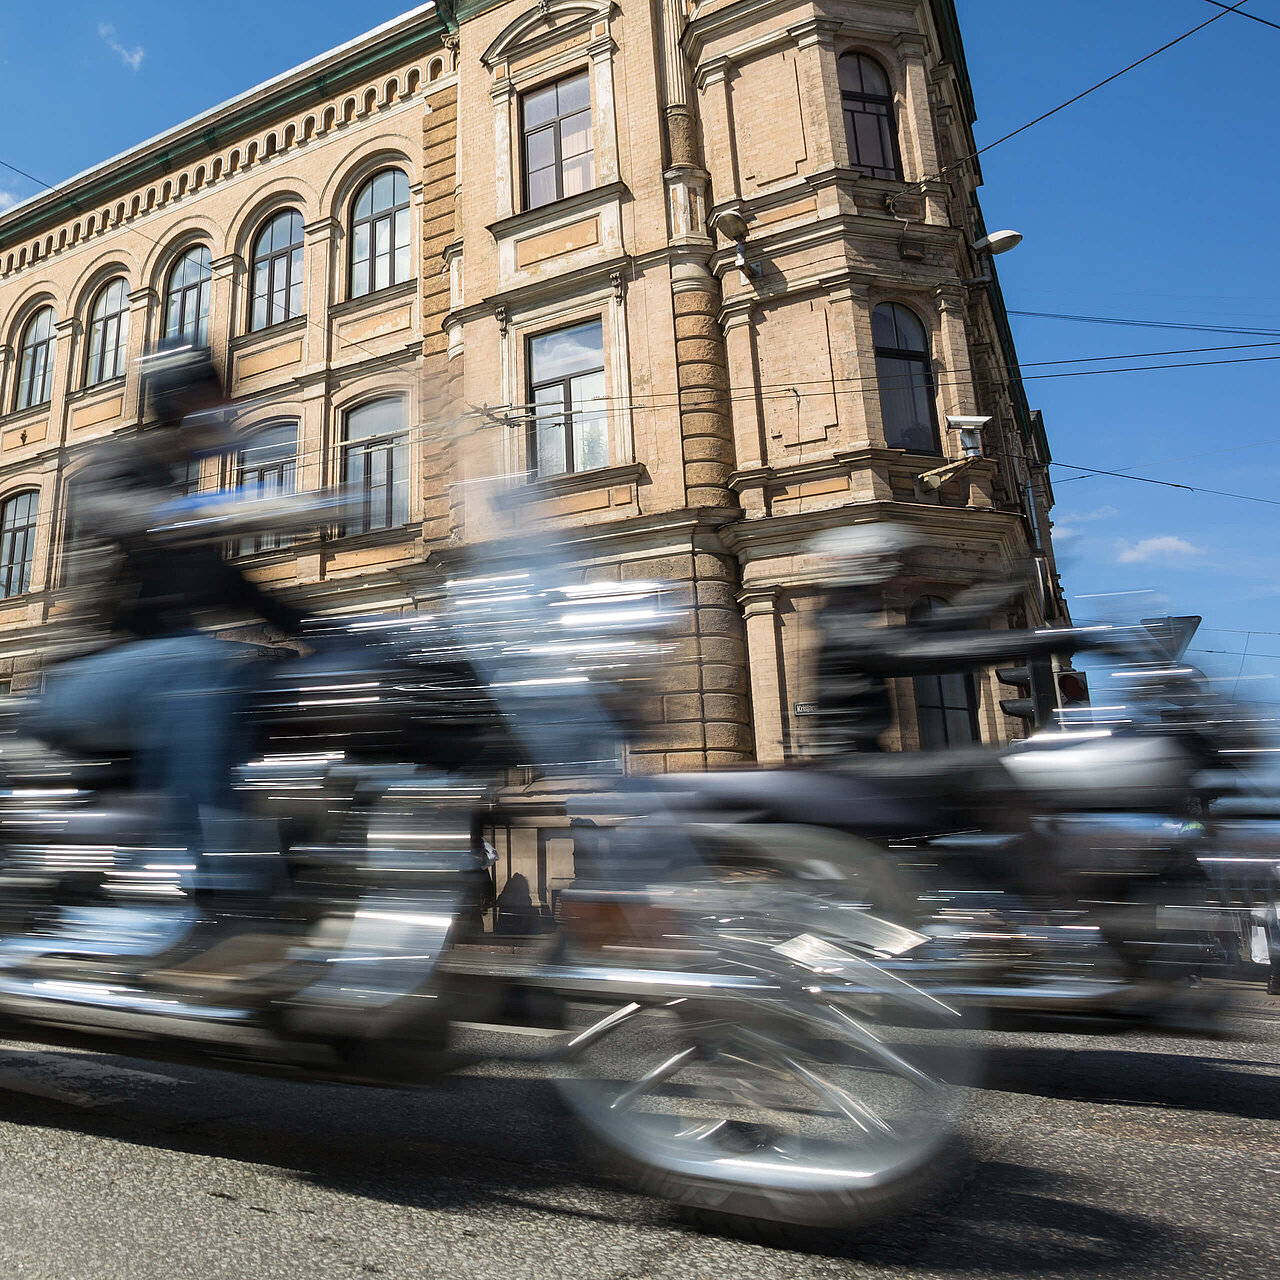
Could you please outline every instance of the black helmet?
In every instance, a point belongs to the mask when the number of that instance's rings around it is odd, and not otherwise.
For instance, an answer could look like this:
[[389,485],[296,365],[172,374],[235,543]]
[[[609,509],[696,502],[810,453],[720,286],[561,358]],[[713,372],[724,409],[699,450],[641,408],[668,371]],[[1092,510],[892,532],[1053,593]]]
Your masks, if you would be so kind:
[[158,425],[178,425],[190,412],[207,408],[223,396],[222,383],[209,348],[185,345],[161,349],[140,361],[144,402],[148,404],[154,419]]

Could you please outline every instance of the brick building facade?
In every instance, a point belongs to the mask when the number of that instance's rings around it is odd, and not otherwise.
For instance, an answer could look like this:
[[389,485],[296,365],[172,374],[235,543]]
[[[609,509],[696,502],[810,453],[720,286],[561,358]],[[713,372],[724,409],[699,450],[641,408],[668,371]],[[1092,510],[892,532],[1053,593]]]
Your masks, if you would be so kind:
[[[138,425],[137,357],[168,336],[208,341],[227,374],[245,443],[237,456],[207,460],[190,482],[208,490],[236,481],[303,490],[345,480],[366,492],[365,518],[339,535],[242,548],[251,572],[311,608],[409,608],[458,543],[492,535],[478,479],[519,482],[586,578],[661,578],[677,583],[688,621],[648,709],[658,731],[627,756],[632,772],[794,758],[803,753],[810,639],[819,596],[808,543],[833,525],[890,518],[914,524],[930,538],[929,600],[944,599],[977,576],[1033,558],[1040,575],[1009,619],[1037,623],[1064,616],[1048,536],[1047,442],[1023,391],[998,283],[972,246],[983,234],[971,96],[952,0],[485,0],[447,5],[437,0],[0,215],[0,676],[29,686],[58,623],[63,555],[76,470],[97,438]],[[1001,742],[1013,731],[991,677],[897,688],[897,744],[970,736]],[[555,879],[554,826],[523,837],[539,894]],[[985,416],[981,458],[966,461],[948,416]]]

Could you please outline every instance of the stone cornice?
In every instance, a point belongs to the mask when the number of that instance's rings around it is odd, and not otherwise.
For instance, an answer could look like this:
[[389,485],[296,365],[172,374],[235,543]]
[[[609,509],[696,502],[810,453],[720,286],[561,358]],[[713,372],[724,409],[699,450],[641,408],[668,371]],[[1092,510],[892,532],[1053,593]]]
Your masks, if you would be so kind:
[[433,5],[404,16],[144,142],[18,206],[0,218],[0,244],[9,247],[68,218],[89,215],[127,192],[155,183],[254,131],[278,121],[280,117],[325,99],[404,58],[423,51],[444,37],[446,26]]

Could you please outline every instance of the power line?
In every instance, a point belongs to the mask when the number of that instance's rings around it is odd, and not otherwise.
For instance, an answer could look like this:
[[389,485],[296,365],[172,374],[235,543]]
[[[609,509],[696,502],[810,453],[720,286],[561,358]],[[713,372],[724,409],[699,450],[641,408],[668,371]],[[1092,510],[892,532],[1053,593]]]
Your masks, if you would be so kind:
[[[1221,11],[1194,27],[1186,31],[1144,56],[1024,124],[947,166],[915,185],[921,189],[1005,142],[1021,134],[1116,80],[1226,16],[1241,9],[1248,0],[1239,0],[1231,6],[1223,5]],[[890,201],[891,213],[895,202],[899,196]]]
[[1269,20],[1227,5],[1221,0],[1206,0],[1206,2],[1222,10],[1230,12],[1236,12],[1241,16],[1275,29],[1280,31],[1280,25]]
[[1086,467],[1063,462],[1053,461],[1050,465],[1063,466],[1090,474],[1119,478],[1165,487],[1276,506],[1280,506],[1280,500],[1253,495],[1241,494],[1140,476],[1125,472]]
[[1167,321],[1145,320],[1088,315],[1019,310],[1008,310],[1007,315],[1034,318],[1046,318],[1058,320],[1096,324],[1220,333],[1244,336],[1280,337],[1280,329],[1270,328],[1255,328]]
[[[1266,446],[1271,444],[1280,443],[1280,437],[1272,437],[1267,439],[1223,448],[1209,451],[1203,451],[1187,455],[1181,455],[1171,458],[1161,460],[1156,465],[1164,465],[1169,463],[1190,460],[1208,456],[1215,456],[1225,453]],[[1092,477],[1082,475],[1073,477],[1066,477],[1056,483],[1060,485]]]

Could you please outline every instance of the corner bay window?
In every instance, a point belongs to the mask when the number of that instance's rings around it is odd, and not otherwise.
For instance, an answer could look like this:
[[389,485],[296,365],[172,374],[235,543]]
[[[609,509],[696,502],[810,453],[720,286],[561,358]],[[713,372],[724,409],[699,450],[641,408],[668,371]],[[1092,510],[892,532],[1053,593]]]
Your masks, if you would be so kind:
[[23,594],[29,590],[38,510],[38,492],[31,490],[12,496],[0,508],[0,597],[7,598]]
[[913,312],[898,303],[885,303],[875,308],[872,319],[876,372],[885,439],[888,446],[916,453],[935,454],[941,453],[928,337],[924,325]]
[[528,343],[528,384],[532,411],[528,466],[539,477],[603,467],[609,464],[608,427],[606,412],[602,321],[597,319],[531,338]]
[[521,128],[524,182],[524,208],[532,209],[590,189],[594,183],[591,107],[589,75],[583,72],[527,93],[521,98]]
[[[972,674],[951,674],[914,676],[920,750],[933,750],[980,742],[977,691]],[[947,610],[946,602],[937,597],[926,597],[917,601],[910,611],[910,621],[922,622],[932,614]]]
[[54,310],[50,307],[44,307],[33,316],[24,329],[20,347],[18,384],[15,408],[19,410],[47,403],[51,398],[53,370],[54,332]]
[[344,534],[351,535],[407,524],[409,516],[408,444],[404,421],[405,403],[401,398],[386,398],[369,402],[346,413],[342,472],[344,483],[354,491],[361,507],[360,517],[345,524]]
[[863,54],[850,52],[839,59],[838,70],[843,110],[851,164],[867,171],[872,177],[900,181],[902,176],[895,125],[892,93],[886,73],[876,61]]
[[410,240],[410,193],[407,175],[398,169],[386,169],[377,174],[361,188],[355,200],[351,232],[351,260],[350,297],[355,298],[407,281],[413,277]]

